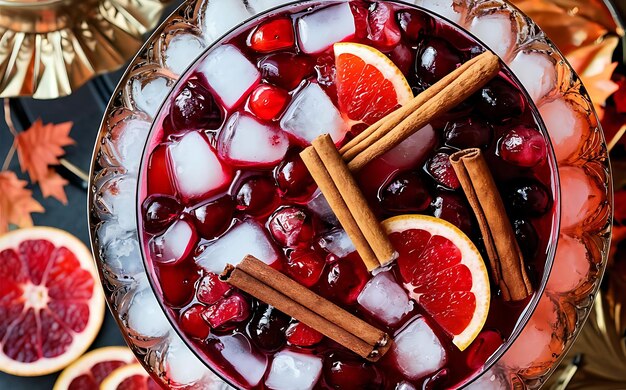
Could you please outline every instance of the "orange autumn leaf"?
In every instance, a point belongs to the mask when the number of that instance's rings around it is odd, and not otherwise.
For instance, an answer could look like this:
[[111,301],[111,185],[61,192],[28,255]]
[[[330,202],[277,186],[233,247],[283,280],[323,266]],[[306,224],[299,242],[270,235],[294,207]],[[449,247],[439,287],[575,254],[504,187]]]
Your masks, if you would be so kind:
[[18,156],[21,168],[23,172],[27,171],[32,181],[37,182],[44,178],[48,175],[49,166],[59,164],[59,158],[65,153],[63,147],[74,144],[74,140],[68,135],[72,127],[72,122],[67,122],[59,124],[45,124],[39,119],[28,129],[18,134],[16,140]]
[[20,227],[28,227],[34,224],[30,213],[38,212],[40,213],[45,211],[41,204],[32,198],[32,191],[26,189],[27,182],[18,179],[15,173],[10,171],[4,171],[0,173],[0,234],[7,232],[10,224],[16,225]]
[[52,196],[63,204],[67,205],[68,201],[67,196],[63,187],[69,183],[52,169],[49,169],[48,174],[43,178],[39,179],[39,185],[41,189],[42,195],[46,198]]

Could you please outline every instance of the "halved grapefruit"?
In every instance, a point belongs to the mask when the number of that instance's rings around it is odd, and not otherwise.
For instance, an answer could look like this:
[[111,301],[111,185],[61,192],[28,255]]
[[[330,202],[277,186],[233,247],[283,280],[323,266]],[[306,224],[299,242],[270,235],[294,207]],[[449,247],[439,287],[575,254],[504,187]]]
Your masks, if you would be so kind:
[[486,266],[478,250],[469,238],[455,226],[441,219],[420,215],[401,215],[384,221],[383,225],[399,255],[397,265],[404,285],[412,298],[416,300],[451,337],[454,344],[461,350],[465,350],[479,334],[485,323],[490,305],[490,284]]
[[161,388],[149,375],[141,365],[137,363],[118,368],[114,371],[104,380],[100,386],[100,390],[160,390]]
[[0,237],[0,371],[22,376],[36,376],[48,374],[62,369],[82,355],[92,343],[102,325],[104,313],[104,296],[97,282],[97,275],[91,253],[83,243],[74,236],[55,228],[36,227],[17,230]]
[[88,352],[65,369],[58,378],[52,390],[88,390],[97,389],[106,377],[110,375],[113,371],[119,368],[136,362],[134,355],[130,349],[126,347],[117,346],[101,348]]
[[361,123],[371,125],[397,108],[407,103],[414,95],[405,77],[399,68],[386,56],[375,48],[363,44],[343,42],[334,44],[336,75],[336,83],[339,108],[349,124],[354,125]]

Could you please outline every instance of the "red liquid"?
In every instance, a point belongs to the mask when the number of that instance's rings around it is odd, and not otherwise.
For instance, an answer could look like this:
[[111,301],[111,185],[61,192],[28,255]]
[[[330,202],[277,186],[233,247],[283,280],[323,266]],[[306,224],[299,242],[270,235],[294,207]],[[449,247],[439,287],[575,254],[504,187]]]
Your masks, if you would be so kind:
[[[289,135],[290,148],[283,161],[261,166],[235,167],[223,160],[225,171],[232,171],[233,182],[221,191],[189,199],[180,195],[171,179],[173,166],[162,163],[164,147],[175,143],[190,129],[204,129],[213,147],[225,121],[235,112],[244,112],[273,127],[305,80],[318,82],[336,105],[337,98],[332,76],[334,59],[332,47],[319,55],[300,54],[291,35],[284,29],[303,13],[283,13],[271,18],[280,22],[265,24],[261,35],[253,26],[228,39],[262,72],[261,86],[254,88],[240,104],[229,110],[217,103],[203,75],[193,72],[169,106],[170,115],[162,114],[161,129],[151,141],[153,156],[143,194],[143,238],[148,256],[151,238],[160,234],[176,219],[187,221],[200,238],[188,255],[174,265],[148,259],[166,306],[189,341],[219,373],[244,388],[247,382],[220,353],[219,336],[238,334],[250,339],[254,350],[269,357],[285,347],[324,358],[324,368],[315,388],[394,388],[403,381],[412,383],[416,388],[436,389],[454,387],[480,370],[488,358],[508,339],[530,300],[515,303],[503,302],[494,283],[487,323],[475,343],[462,353],[451,342],[451,337],[418,306],[391,328],[360,309],[355,299],[371,277],[355,251],[340,260],[318,245],[319,238],[334,228],[306,208],[316,187],[298,156],[305,144]],[[445,155],[466,147],[482,147],[518,233],[519,246],[524,248],[528,271],[536,290],[543,274],[554,224],[553,175],[547,160],[529,169],[522,165],[537,157],[534,153],[523,154],[525,161],[514,160],[502,146],[512,138],[538,135],[538,125],[526,99],[505,72],[472,98],[432,124],[436,135],[419,158],[418,150],[409,154],[417,158],[408,165],[391,159],[374,161],[356,177],[379,220],[400,214],[417,213],[444,218],[467,233],[487,260],[476,221],[464,195],[446,163]],[[274,266],[313,290],[392,335],[417,316],[424,316],[446,349],[447,363],[443,369],[415,381],[405,378],[388,355],[375,364],[365,363],[350,351],[306,328],[298,329],[296,321],[223,283],[195,263],[203,248],[244,220],[256,220],[265,230],[282,257]],[[483,49],[467,35],[414,9],[389,3],[368,9],[365,3],[353,2],[357,35],[347,40],[371,45],[387,54],[404,73],[416,94]],[[426,65],[417,59],[426,52],[435,53],[435,61]],[[347,135],[346,142],[365,127],[356,125]],[[262,35],[279,37],[278,42],[263,42]],[[384,10],[392,16],[374,19]],[[263,378],[256,388],[265,388]],[[368,12],[374,22],[364,19]]]

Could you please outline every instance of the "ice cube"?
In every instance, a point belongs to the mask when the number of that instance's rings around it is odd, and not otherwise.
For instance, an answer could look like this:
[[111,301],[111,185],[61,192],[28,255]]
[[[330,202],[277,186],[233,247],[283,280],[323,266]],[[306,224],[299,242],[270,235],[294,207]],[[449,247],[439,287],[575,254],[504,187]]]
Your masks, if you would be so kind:
[[495,13],[475,18],[471,24],[470,31],[485,43],[486,46],[503,59],[507,59],[514,43],[514,37],[516,37],[515,30],[509,13]]
[[287,350],[283,350],[275,355],[268,375],[265,384],[268,388],[275,390],[309,390],[313,388],[317,382],[322,370],[322,362],[321,358],[315,356],[302,354]]
[[235,106],[260,80],[260,74],[256,67],[233,45],[229,44],[219,46],[212,50],[199,66],[199,70],[206,78],[209,85],[213,90],[218,98],[229,109]]
[[255,387],[261,380],[266,370],[268,363],[267,356],[259,352],[250,342],[246,337],[240,334],[236,334],[231,336],[224,336],[219,339],[219,345],[218,349],[225,360],[229,362],[237,373],[246,381],[249,387]]
[[542,105],[539,109],[551,139],[558,162],[562,161],[566,159],[576,152],[586,139],[589,131],[589,123],[582,113],[574,108],[572,104],[561,98]]
[[215,387],[209,387],[216,390],[222,388],[221,380],[217,379],[212,373],[191,351],[178,336],[172,334],[172,340],[168,343],[168,347],[165,359],[165,366],[168,377],[177,384],[187,387],[196,388],[203,388],[200,386],[192,386],[206,378],[210,378],[212,383]]
[[266,234],[262,226],[255,222],[248,220],[236,226],[216,241],[206,247],[196,260],[198,265],[208,271],[216,273],[222,273],[227,264],[231,264],[235,265],[239,262],[247,255],[251,255],[267,264],[271,264],[278,259],[278,255]]
[[298,19],[297,24],[297,28],[300,46],[301,50],[306,53],[317,53],[325,50],[335,43],[343,40],[355,34],[355,21],[348,1],[340,4],[327,7],[304,16]]
[[220,133],[218,144],[218,151],[221,157],[229,160],[237,165],[247,165],[251,164],[260,165],[274,165],[283,159],[289,147],[289,140],[285,133],[261,123],[250,116],[244,114],[236,113],[230,118],[225,127]]
[[127,321],[130,328],[140,336],[153,338],[165,336],[171,328],[170,324],[151,289],[145,289],[134,294],[127,313]]
[[[174,35],[167,44],[164,55],[165,64],[170,70],[179,75],[182,75],[187,68],[203,51],[205,47],[205,43],[203,39],[193,34],[186,33]],[[210,3],[215,3],[214,1]]]
[[553,267],[547,285],[547,289],[554,292],[565,293],[572,291],[581,285],[588,275],[590,270],[590,261],[588,257],[588,252],[585,245],[577,239],[563,234],[560,234]]
[[170,81],[164,77],[156,77],[154,78],[137,78],[132,81],[132,98],[137,108],[147,114],[153,119],[170,91]]
[[224,34],[245,20],[252,16],[248,9],[246,8],[245,1],[241,0],[223,1],[225,0],[212,0],[205,2],[206,8],[204,12],[201,16],[201,20],[202,32],[207,44],[212,44]]
[[348,128],[337,109],[331,100],[318,84],[312,83],[304,88],[295,96],[280,122],[282,128],[296,137],[309,143],[322,134],[328,133],[336,144],[344,138]]
[[590,213],[599,209],[601,201],[604,197],[602,192],[593,180],[591,176],[587,175],[583,168],[577,167],[564,167],[559,170],[562,193],[568,195],[561,198],[561,208],[562,212],[561,219],[561,229],[566,230],[577,226],[581,226]]
[[556,71],[554,63],[547,55],[536,52],[530,53],[520,52],[510,64],[510,68],[520,81],[534,102],[537,103],[551,91],[556,87]]
[[187,257],[195,247],[198,239],[195,229],[190,223],[184,220],[178,220],[171,225],[162,235],[153,238],[150,244],[150,248],[152,253],[152,258],[159,263],[168,264],[175,264]]
[[318,216],[323,221],[333,225],[338,225],[339,223],[334,212],[328,203],[326,199],[322,193],[318,190],[312,198],[307,205],[308,209]]
[[413,385],[407,382],[404,381],[400,383],[395,387],[395,390],[417,390]]
[[289,0],[248,0],[248,4],[252,9],[256,13],[260,13],[272,8],[282,5],[289,2]]
[[382,155],[380,159],[394,168],[401,169],[408,169],[420,165],[424,162],[427,156],[437,143],[437,138],[434,129],[431,125],[427,125],[407,138],[395,147]]
[[110,135],[110,139],[117,161],[128,171],[132,173],[136,173],[140,164],[147,137],[151,126],[149,122],[137,119],[130,119],[125,121],[121,121],[112,128]]
[[460,24],[462,16],[461,13],[457,12],[454,7],[454,0],[408,0],[408,2],[425,8],[446,18],[455,23]]
[[398,333],[391,351],[392,356],[403,375],[410,379],[415,380],[435,372],[443,367],[446,362],[446,356],[445,351],[436,335],[428,325],[423,317],[421,317],[413,321]]
[[481,374],[475,381],[471,382],[468,386],[463,388],[469,390],[509,390],[512,388],[511,386],[504,376],[504,374],[495,369],[492,369]]
[[353,243],[346,232],[342,229],[336,229],[324,235],[319,241],[320,247],[326,250],[339,258],[345,257],[356,250]]
[[121,229],[128,231],[136,231],[136,214],[135,197],[137,182],[135,179],[127,176],[119,176],[106,181],[101,187],[96,198],[99,210],[99,216],[104,220],[115,220]]
[[136,238],[136,234],[134,232],[113,240],[104,248],[104,261],[111,270],[117,273],[132,276],[144,271],[144,268],[138,240]]
[[104,248],[108,246],[112,241],[125,237],[129,231],[121,228],[117,221],[113,220],[106,220],[101,223],[97,226],[96,233],[98,239],[98,243],[99,247]]
[[410,300],[406,292],[396,281],[393,275],[388,272],[384,272],[378,274],[368,282],[360,294],[357,300],[360,305],[373,316],[388,325],[395,325],[409,312],[413,309],[413,301]]
[[226,185],[230,182],[230,175],[225,169],[216,154],[213,148],[208,142],[206,138],[198,132],[189,132],[177,143],[169,146],[170,157],[176,184],[181,194],[186,198],[194,198],[206,195]]

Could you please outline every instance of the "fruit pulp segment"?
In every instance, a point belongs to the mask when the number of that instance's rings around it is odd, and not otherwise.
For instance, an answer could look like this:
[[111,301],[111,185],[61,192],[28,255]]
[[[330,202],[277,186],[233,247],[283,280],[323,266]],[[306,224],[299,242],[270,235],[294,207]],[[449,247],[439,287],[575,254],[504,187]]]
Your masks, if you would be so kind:
[[[353,1],[280,12],[240,29],[226,38],[226,57],[208,57],[213,68],[244,57],[247,74],[261,76],[230,80],[237,94],[228,93],[228,105],[204,74],[202,64],[193,68],[158,119],[161,127],[149,144],[156,145],[148,158],[146,192],[142,194],[142,239],[163,302],[192,346],[220,373],[242,387],[265,388],[267,377],[279,389],[282,376],[298,374],[279,370],[278,363],[285,361],[306,366],[301,378],[310,378],[316,388],[394,388],[401,383],[432,388],[449,388],[477,374],[488,358],[507,341],[530,300],[513,303],[503,301],[492,282],[491,308],[484,328],[474,343],[463,352],[453,345],[451,336],[464,329],[475,303],[469,271],[460,261],[454,246],[440,236],[422,237],[418,230],[399,240],[396,248],[403,255],[383,282],[402,292],[406,281],[415,282],[423,299],[419,305],[412,298],[407,308],[382,319],[376,301],[361,306],[362,294],[372,277],[324,201],[298,155],[319,132],[330,132],[340,147],[374,121],[398,107],[398,97],[393,101],[388,79],[354,55],[336,64],[333,44],[338,40],[366,45],[379,51],[403,73],[413,93],[419,93],[484,48],[463,32],[416,9],[394,3]],[[526,259],[528,271],[536,289],[543,272],[554,222],[553,179],[545,145],[531,105],[506,71],[458,107],[438,119],[357,173],[357,181],[379,220],[413,212],[443,219],[463,230],[488,259],[480,243],[480,230],[446,156],[462,148],[481,147],[500,189]],[[403,330],[431,328],[425,340],[443,351],[433,370],[416,376],[404,370],[402,361],[392,352],[376,364],[364,362],[342,347],[267,305],[220,282],[216,275],[233,256],[253,252],[285,274],[356,315],[397,337]],[[219,161],[221,168],[211,173],[215,182],[226,183],[192,198],[180,192],[182,177],[165,151],[176,149],[189,134],[201,134],[210,147],[211,159]],[[171,226],[182,221],[193,229],[191,250],[175,262],[163,263],[150,248],[150,242],[166,242]],[[422,269],[420,260],[430,256],[442,262],[440,271]],[[328,29],[349,17],[332,35],[314,29]],[[318,26],[320,7],[330,22]],[[530,149],[517,144],[516,139],[532,140]],[[213,111],[188,109],[208,106]],[[403,292],[393,296],[404,303]],[[401,337],[410,344],[414,337]]]

